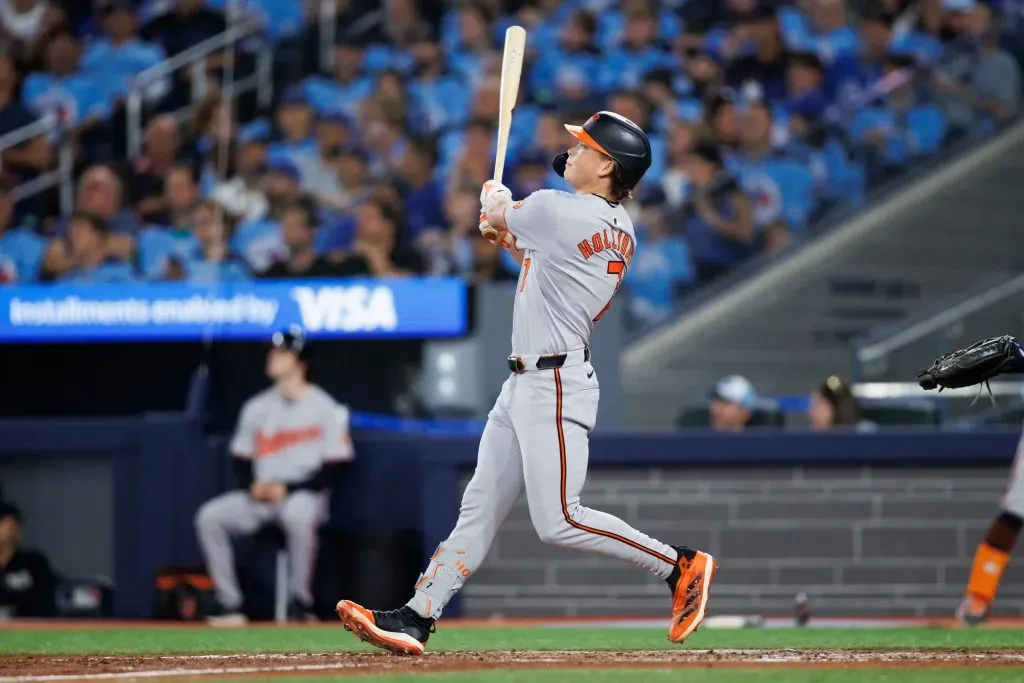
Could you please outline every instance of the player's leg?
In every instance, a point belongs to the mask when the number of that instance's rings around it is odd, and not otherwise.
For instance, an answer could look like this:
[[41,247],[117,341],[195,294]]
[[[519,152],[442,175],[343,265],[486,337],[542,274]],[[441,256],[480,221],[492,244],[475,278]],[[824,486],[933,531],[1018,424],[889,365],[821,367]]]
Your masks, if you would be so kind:
[[586,477],[589,453],[588,435],[596,420],[599,392],[583,366],[525,375],[529,379],[517,388],[511,414],[522,446],[526,489],[532,521],[539,536],[545,542],[599,553],[630,562],[666,580],[673,592],[673,624],[669,638],[680,643],[703,621],[710,587],[716,567],[714,559],[708,554],[682,546],[670,546],[639,531],[615,516],[583,506],[579,499]]
[[324,516],[325,497],[317,492],[302,490],[290,494],[275,511],[276,519],[285,535],[289,562],[289,587],[292,610],[298,618],[306,619],[311,617],[313,613],[312,576],[316,561],[319,527]]
[[1003,500],[1001,513],[992,523],[976,551],[964,600],[955,614],[961,623],[972,626],[981,623],[987,618],[1024,523],[1024,436],[1022,436],[1012,470],[1010,484]]
[[255,533],[270,517],[271,511],[269,507],[251,499],[246,491],[232,491],[216,497],[202,505],[196,515],[194,522],[200,546],[205,558],[209,573],[214,583],[221,614],[209,620],[212,625],[225,626],[238,625],[246,622],[242,611],[242,596],[235,571],[232,537]]
[[372,611],[345,599],[338,603],[338,613],[345,627],[373,645],[395,652],[409,654],[420,654],[436,619],[440,617],[445,606],[479,567],[488,553],[495,534],[523,489],[523,470],[519,444],[507,413],[505,388],[491,412],[480,441],[476,470],[464,493],[457,523],[447,539],[438,546],[427,567],[416,583],[412,599],[400,609],[389,611]]

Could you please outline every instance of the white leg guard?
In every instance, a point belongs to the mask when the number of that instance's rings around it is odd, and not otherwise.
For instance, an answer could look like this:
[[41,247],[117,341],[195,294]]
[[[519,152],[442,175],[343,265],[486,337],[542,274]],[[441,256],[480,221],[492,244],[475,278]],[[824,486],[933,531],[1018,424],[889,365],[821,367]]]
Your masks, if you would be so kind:
[[435,619],[439,618],[445,605],[461,588],[472,572],[469,566],[469,546],[462,538],[449,538],[436,549],[426,570],[420,577],[415,586],[415,596],[406,604],[420,615]]

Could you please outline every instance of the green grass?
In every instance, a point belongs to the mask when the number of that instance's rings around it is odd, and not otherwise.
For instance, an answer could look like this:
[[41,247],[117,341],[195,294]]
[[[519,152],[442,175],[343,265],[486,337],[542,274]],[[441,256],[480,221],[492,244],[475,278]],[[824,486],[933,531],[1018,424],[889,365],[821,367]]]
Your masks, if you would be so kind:
[[[718,671],[703,669],[669,670],[644,670],[628,680],[646,683],[760,683],[764,681],[791,683],[1020,683],[1024,678],[1024,673],[1008,669],[912,670],[898,671],[868,670],[783,670],[762,668],[758,670],[731,669]],[[499,671],[433,674],[412,674],[377,676],[368,679],[375,683],[623,683],[624,673],[620,670],[562,670],[558,671],[525,670],[503,672]],[[349,677],[289,678],[287,683],[356,683],[361,679]]]
[[[999,629],[955,630],[933,629],[792,629],[704,630],[691,637],[683,647],[669,643],[662,629],[598,628],[442,628],[430,640],[430,651],[461,650],[650,650],[685,647],[695,649],[771,649],[784,648],[807,649],[1024,649],[1024,631]],[[366,651],[370,649],[338,626],[313,628],[255,627],[241,630],[175,629],[16,630],[0,629],[0,654],[170,654],[244,652],[323,652]]]

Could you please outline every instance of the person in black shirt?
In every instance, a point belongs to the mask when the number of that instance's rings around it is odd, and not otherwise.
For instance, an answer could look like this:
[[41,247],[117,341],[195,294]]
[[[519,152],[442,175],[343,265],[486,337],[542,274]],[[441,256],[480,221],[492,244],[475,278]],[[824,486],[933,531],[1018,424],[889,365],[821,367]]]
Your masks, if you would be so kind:
[[[19,184],[36,178],[40,172],[46,170],[53,162],[53,152],[44,135],[40,134],[26,142],[3,151],[0,157],[4,170],[15,176]],[[14,63],[9,55],[0,54],[0,137],[35,122],[38,117],[29,112],[16,96],[18,76]],[[22,200],[16,208],[16,213],[19,219],[23,219],[27,213],[42,214],[42,194],[28,200]]]
[[423,259],[419,253],[401,244],[399,239],[400,229],[398,213],[382,198],[372,197],[359,207],[357,214],[356,235],[350,254],[338,264],[339,276],[352,276],[395,277],[422,273],[424,269]]
[[[172,57],[194,45],[224,32],[228,28],[223,15],[203,7],[203,0],[177,0],[170,11],[155,18],[144,27],[141,33],[142,40],[159,43],[164,49],[168,57]],[[214,60],[213,66],[220,66],[220,60]]]
[[[754,54],[736,59],[729,64],[725,76],[725,83],[734,89],[745,99],[776,101],[783,99],[786,94],[786,63],[784,46],[780,35],[774,8],[760,1],[753,10],[736,17],[738,23],[728,39],[728,44],[734,49],[748,41],[754,44],[755,50]],[[758,89],[756,93],[749,92],[751,88]]]
[[287,259],[279,260],[272,264],[261,276],[265,278],[300,278],[329,277],[337,275],[336,267],[315,252],[316,227],[315,222],[315,210],[306,202],[298,201],[291,203],[284,208],[282,214],[282,229],[284,242],[289,251]]
[[23,551],[19,549],[21,538],[21,514],[13,504],[0,502],[0,617],[34,618],[55,616],[55,594],[59,578],[44,555],[33,551]]

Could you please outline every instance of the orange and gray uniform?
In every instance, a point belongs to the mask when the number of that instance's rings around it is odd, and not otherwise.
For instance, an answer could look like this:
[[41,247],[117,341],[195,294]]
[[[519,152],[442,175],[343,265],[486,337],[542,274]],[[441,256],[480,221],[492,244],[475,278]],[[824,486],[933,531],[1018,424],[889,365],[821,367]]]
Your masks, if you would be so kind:
[[[320,388],[311,384],[306,394],[299,399],[289,400],[271,388],[251,398],[244,407],[229,449],[235,460],[239,489],[221,495],[205,503],[196,514],[195,524],[200,544],[221,605],[228,610],[239,609],[243,603],[235,571],[231,540],[233,536],[252,534],[264,525],[276,523],[285,534],[289,559],[290,596],[307,607],[312,604],[310,584],[316,555],[318,525],[324,521],[326,493],[342,464],[354,458],[348,431],[348,411]],[[280,504],[272,504],[254,500],[248,491],[254,481],[282,483],[288,487],[288,495]]]
[[624,207],[597,196],[542,190],[502,208],[507,228],[525,252],[515,298],[510,370],[515,365],[490,413],[480,442],[476,470],[465,492],[457,526],[440,545],[419,581],[409,606],[424,617],[438,618],[447,602],[482,563],[499,527],[524,489],[535,531],[544,542],[596,552],[631,562],[663,578],[669,577],[678,556],[673,548],[642,533],[614,516],[582,506],[579,495],[586,477],[588,458],[588,434],[595,427],[600,385],[588,355],[591,333],[627,273],[635,248],[635,231]]

